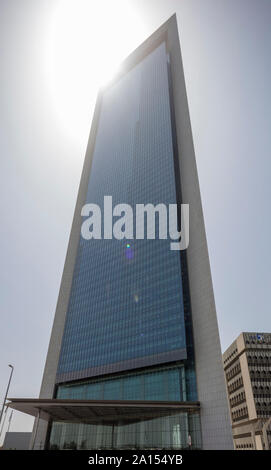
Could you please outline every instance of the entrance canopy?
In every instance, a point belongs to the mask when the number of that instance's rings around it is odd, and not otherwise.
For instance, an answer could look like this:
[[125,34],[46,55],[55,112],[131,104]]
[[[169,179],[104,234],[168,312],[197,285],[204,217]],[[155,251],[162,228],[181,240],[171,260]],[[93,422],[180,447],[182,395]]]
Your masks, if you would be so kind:
[[176,402],[154,401],[91,400],[48,399],[13,398],[9,398],[8,406],[13,409],[49,421],[68,422],[93,424],[100,423],[111,423],[118,422],[122,420],[133,422],[164,416],[181,413],[191,413],[200,411],[200,402]]

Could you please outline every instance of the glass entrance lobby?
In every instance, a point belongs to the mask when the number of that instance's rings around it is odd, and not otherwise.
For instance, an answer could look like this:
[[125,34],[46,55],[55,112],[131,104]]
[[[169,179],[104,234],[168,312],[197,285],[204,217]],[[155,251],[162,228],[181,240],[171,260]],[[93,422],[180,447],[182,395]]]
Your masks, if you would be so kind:
[[52,450],[63,449],[76,449],[80,450],[89,449],[184,449],[189,447],[193,449],[201,449],[201,443],[200,421],[198,412],[188,413],[183,412],[179,413],[174,412],[164,416],[156,417],[152,419],[147,417],[141,416],[139,421],[134,422],[129,422],[129,417],[123,418],[118,421],[110,423],[86,424],[53,422],[52,426],[48,448]]

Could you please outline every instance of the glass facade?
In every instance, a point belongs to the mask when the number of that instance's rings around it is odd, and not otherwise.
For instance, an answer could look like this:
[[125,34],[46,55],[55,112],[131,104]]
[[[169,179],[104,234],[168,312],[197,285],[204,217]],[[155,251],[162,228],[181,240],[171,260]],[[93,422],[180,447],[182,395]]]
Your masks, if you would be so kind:
[[[85,240],[80,237],[58,367],[55,397],[60,399],[168,401],[197,401],[197,397],[187,263],[185,253],[170,250],[170,240],[158,238],[158,217],[155,221],[156,235],[155,240],[141,239],[103,239],[106,229],[102,217],[102,239]],[[103,93],[86,201],[104,207],[104,196],[112,196],[113,207],[121,203],[129,204],[135,211],[135,204],[175,204],[181,202],[181,189],[179,183],[173,103],[171,97],[170,60],[164,42]],[[136,423],[123,418],[110,423],[82,424],[53,422],[51,427],[49,445],[50,449],[156,448],[179,449],[186,448],[191,437],[192,448],[201,448],[200,412],[175,412],[151,419],[141,414]]]
[[192,449],[201,449],[200,418],[197,412],[191,414],[185,413],[171,414],[152,419],[142,419],[135,423],[125,423],[118,421],[113,424],[70,424],[54,423],[51,432],[50,449],[76,449],[80,450],[89,449],[187,449],[190,435]]
[[[187,358],[180,252],[170,250],[169,239],[158,239],[158,229],[155,240],[124,239],[86,240],[81,237],[78,250],[58,369],[58,382],[99,375]],[[101,110],[86,201],[103,207],[105,195],[112,196],[113,204],[126,203],[132,205],[135,215],[135,204],[176,203],[176,192],[172,127],[169,86],[168,59],[164,42],[120,79],[103,94]]]
[[64,399],[96,400],[150,400],[173,401],[187,401],[185,373],[184,366],[181,365],[177,367],[173,366],[169,367],[157,368],[151,370],[127,373],[109,378],[98,378],[73,384],[59,385],[57,393],[57,398]]

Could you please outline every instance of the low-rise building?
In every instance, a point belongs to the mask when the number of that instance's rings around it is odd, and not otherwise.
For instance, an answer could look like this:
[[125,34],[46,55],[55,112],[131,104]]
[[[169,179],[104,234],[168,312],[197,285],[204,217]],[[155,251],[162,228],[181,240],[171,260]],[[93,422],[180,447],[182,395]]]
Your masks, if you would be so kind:
[[5,438],[2,449],[5,450],[28,450],[30,444],[31,432],[7,432],[5,436]]

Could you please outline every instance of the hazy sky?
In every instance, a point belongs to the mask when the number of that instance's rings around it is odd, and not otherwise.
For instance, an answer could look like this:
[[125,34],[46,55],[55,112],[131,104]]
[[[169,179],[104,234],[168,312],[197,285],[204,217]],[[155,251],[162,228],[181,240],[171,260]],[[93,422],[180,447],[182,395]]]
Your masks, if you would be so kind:
[[[0,175],[1,259],[0,400],[3,400],[9,373],[8,362],[16,365],[9,397],[38,397],[63,267],[71,224],[98,85],[105,80],[117,64],[175,12],[177,16],[206,227],[222,348],[226,348],[241,331],[270,331],[271,256],[270,252],[271,226],[270,222],[271,122],[270,86],[271,80],[271,0],[73,0],[0,0]],[[33,420],[15,411],[10,431],[31,430]]]

